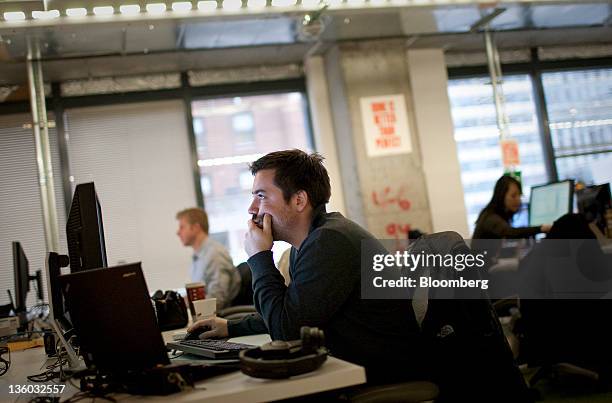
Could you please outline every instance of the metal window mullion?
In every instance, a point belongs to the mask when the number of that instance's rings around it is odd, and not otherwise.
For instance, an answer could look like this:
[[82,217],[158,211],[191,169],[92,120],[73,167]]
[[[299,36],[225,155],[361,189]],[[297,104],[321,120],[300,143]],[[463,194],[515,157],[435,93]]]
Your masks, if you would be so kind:
[[201,177],[200,168],[198,164],[197,143],[196,145],[195,131],[193,125],[192,104],[193,98],[188,76],[186,72],[181,72],[181,83],[182,95],[185,112],[186,125],[193,171],[195,190],[197,205],[203,208],[205,208],[203,192],[201,185]]
[[532,66],[530,70],[530,74],[532,79],[534,100],[537,114],[540,134],[543,147],[546,168],[548,179],[552,182],[558,181],[558,173],[555,160],[555,156],[550,127],[550,123],[543,84],[541,71],[538,67],[538,63],[537,48],[532,49]]

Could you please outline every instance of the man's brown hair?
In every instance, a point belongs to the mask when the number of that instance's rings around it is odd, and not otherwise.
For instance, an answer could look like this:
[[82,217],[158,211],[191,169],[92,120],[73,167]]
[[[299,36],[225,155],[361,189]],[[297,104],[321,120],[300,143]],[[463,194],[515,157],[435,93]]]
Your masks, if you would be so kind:
[[190,224],[198,224],[203,230],[208,235],[209,227],[207,213],[203,209],[199,208],[187,208],[177,213],[176,217],[177,221],[184,217]]
[[274,184],[282,190],[285,201],[289,202],[293,194],[303,189],[308,194],[308,198],[312,207],[315,208],[328,202],[331,195],[330,179],[326,169],[322,164],[323,158],[319,153],[308,154],[303,151],[296,149],[269,153],[251,164],[250,167],[251,172],[254,176],[260,170],[275,169]]

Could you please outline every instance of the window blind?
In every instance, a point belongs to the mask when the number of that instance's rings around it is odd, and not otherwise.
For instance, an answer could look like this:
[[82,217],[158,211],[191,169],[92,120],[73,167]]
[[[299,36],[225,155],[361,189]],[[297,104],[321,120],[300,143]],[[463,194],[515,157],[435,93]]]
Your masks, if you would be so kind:
[[70,166],[70,174],[73,178],[73,189],[79,183],[94,181],[102,209],[107,253],[109,266],[141,261],[149,290],[179,288],[187,282],[192,252],[181,244],[176,234],[177,225],[175,215],[177,211],[196,204],[188,138],[182,102],[178,100],[66,109],[66,125]]

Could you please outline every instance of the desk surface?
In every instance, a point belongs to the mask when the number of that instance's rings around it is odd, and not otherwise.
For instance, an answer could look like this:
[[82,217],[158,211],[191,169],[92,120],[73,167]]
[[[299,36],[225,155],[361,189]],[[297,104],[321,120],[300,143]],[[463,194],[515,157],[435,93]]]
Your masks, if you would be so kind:
[[[166,401],[170,398],[174,402],[220,402],[224,403],[243,402],[262,402],[289,398],[341,388],[365,383],[365,370],[361,367],[329,356],[327,360],[318,370],[285,380],[273,380],[252,378],[239,371],[207,379],[197,383],[193,390],[167,396],[151,397],[130,397],[129,401],[144,399],[154,401]],[[12,353],[12,363],[8,373],[0,378],[0,401],[29,401],[29,397],[22,395],[9,395],[9,385],[16,385],[35,384],[27,381],[27,376],[43,372],[47,360],[42,347],[18,352]],[[61,396],[62,401],[79,391],[68,384]],[[231,341],[245,342],[244,338],[238,338]],[[254,344],[259,339],[251,339],[250,342]]]

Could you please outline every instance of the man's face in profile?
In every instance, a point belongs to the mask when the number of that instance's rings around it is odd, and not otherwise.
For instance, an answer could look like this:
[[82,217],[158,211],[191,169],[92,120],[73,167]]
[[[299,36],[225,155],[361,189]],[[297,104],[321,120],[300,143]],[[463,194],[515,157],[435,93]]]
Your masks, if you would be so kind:
[[178,221],[179,226],[177,231],[177,235],[180,239],[184,246],[192,246],[196,239],[197,234],[200,229],[199,225],[189,223],[185,217],[181,217]]
[[263,224],[263,220],[264,214],[270,214],[272,221],[272,232],[274,240],[288,240],[287,235],[291,229],[293,219],[295,214],[290,207],[290,204],[285,202],[282,190],[274,184],[275,170],[271,169],[258,171],[255,176],[252,190],[253,200],[248,211],[253,217],[253,220],[260,228]]

